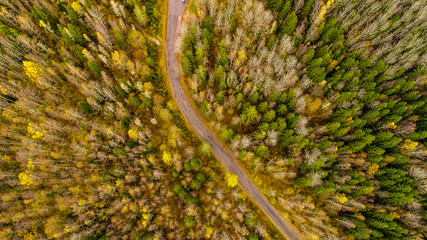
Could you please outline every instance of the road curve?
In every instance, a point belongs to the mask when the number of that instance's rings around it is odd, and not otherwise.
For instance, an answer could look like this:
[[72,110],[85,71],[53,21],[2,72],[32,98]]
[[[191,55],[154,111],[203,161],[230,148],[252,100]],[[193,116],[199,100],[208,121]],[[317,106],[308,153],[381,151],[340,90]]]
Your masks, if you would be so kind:
[[172,90],[173,96],[183,114],[189,123],[201,139],[209,143],[215,156],[224,166],[229,172],[238,176],[238,181],[240,185],[258,206],[269,218],[280,232],[289,240],[298,240],[299,236],[290,225],[290,223],[282,218],[279,213],[269,202],[252,182],[246,174],[238,164],[236,159],[229,154],[220,144],[204,124],[197,113],[192,107],[185,93],[182,85],[179,79],[178,68],[176,54],[176,40],[178,36],[178,31],[181,18],[185,10],[187,3],[180,0],[169,0],[167,25],[166,46],[166,55],[167,69],[169,80]]

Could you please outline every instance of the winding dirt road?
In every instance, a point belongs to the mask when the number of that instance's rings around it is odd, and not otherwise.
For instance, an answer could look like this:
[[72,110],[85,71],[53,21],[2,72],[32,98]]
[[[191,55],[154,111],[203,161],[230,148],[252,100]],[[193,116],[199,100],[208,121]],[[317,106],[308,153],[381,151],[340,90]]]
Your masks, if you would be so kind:
[[247,175],[238,164],[236,159],[224,149],[215,137],[204,124],[196,112],[192,107],[185,93],[182,85],[179,79],[177,59],[176,56],[176,40],[178,36],[178,31],[181,18],[186,8],[186,3],[179,0],[169,0],[167,25],[166,48],[166,58],[169,80],[172,90],[173,96],[183,114],[189,123],[201,139],[209,143],[215,156],[225,167],[229,172],[238,176],[238,181],[240,185],[258,206],[269,218],[280,232],[289,240],[294,240],[301,239],[289,222],[282,218],[278,211],[274,208],[251,181]]

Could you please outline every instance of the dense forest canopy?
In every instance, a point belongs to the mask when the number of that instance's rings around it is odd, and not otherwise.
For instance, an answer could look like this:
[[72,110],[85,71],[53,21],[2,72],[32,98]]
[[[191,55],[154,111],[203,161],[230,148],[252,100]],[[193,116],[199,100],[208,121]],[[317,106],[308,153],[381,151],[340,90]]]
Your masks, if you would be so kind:
[[208,145],[202,142],[189,130],[167,90],[163,52],[167,1],[155,0],[142,1],[138,0],[36,0],[20,1],[0,0],[0,7],[0,211],[0,239],[223,239],[279,237],[238,186],[236,176],[228,174],[214,158]]
[[[179,68],[190,96],[210,129],[229,147],[254,183],[283,217],[290,219],[305,239],[425,239],[427,230],[427,149],[426,63],[427,55],[427,4],[422,0],[246,0],[188,0],[188,7],[183,18],[177,43]],[[0,0],[0,239],[282,239],[267,218],[239,186],[237,176],[227,172],[213,155],[209,144],[200,140],[186,122],[169,92],[165,56],[167,0]]]
[[427,6],[424,1],[285,0],[245,1],[197,0],[190,3],[180,31],[180,40],[177,47],[180,53],[182,72],[201,115],[210,123],[210,127],[235,153],[273,205],[285,213],[308,239],[423,239],[427,230],[426,196],[427,192],[426,149],[427,128],[426,121],[426,49]]

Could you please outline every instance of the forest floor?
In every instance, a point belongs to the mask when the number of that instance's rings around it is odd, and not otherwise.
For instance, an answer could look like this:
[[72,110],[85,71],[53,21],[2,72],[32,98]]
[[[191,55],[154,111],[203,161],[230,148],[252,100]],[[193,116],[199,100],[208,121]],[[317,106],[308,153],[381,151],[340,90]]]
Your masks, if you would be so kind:
[[280,214],[262,194],[258,188],[252,182],[243,168],[239,165],[238,161],[227,148],[223,146],[217,138],[206,126],[195,109],[195,105],[191,103],[185,92],[183,85],[179,78],[178,67],[176,52],[176,40],[178,36],[178,32],[180,23],[188,2],[183,2],[180,0],[169,0],[168,7],[167,30],[165,51],[168,77],[173,96],[181,111],[190,125],[201,139],[210,145],[215,156],[231,174],[236,174],[240,185],[261,210],[266,214],[282,235],[291,240],[301,239],[300,234],[297,233],[295,227],[287,220],[283,218]]

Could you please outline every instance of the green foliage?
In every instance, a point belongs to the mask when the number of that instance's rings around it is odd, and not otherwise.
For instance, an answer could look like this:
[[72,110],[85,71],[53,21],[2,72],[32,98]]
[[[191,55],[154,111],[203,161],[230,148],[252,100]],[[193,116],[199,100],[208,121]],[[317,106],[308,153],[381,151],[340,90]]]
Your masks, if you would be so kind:
[[83,36],[83,32],[79,27],[72,24],[68,24],[67,27],[70,34],[72,38],[73,43],[78,44],[82,46],[84,46],[86,45],[86,41],[84,37]]
[[224,92],[218,92],[216,96],[215,95],[215,99],[219,104],[223,104],[224,96]]
[[85,113],[89,114],[93,113],[93,109],[92,108],[87,102],[83,101],[79,102],[78,101],[78,105]]
[[195,226],[196,222],[196,220],[194,216],[184,216],[184,221],[185,225],[187,228],[191,228]]
[[291,3],[292,5],[291,1],[286,1],[285,5],[283,6],[281,11],[279,13],[277,19],[277,21],[281,22],[284,21],[288,14],[291,9]]
[[148,240],[153,238],[155,234],[155,233],[144,230],[145,231],[138,232],[135,236],[135,240]]
[[205,54],[204,50],[200,47],[199,46],[196,50],[195,55],[195,60],[197,65],[201,65],[203,64],[204,54]]
[[268,40],[267,44],[267,48],[271,50],[273,48],[275,41],[275,37],[273,34]]
[[133,107],[135,108],[139,108],[141,106],[142,102],[140,98],[136,97],[131,97],[130,101]]
[[251,232],[246,238],[246,239],[251,240],[258,240],[259,239],[257,235],[253,232]]
[[295,12],[291,12],[285,19],[281,29],[280,30],[280,35],[285,35],[283,34],[292,35],[297,25],[298,21],[297,14],[296,16]]
[[237,28],[237,24],[235,19],[233,16],[230,20],[230,33],[233,34],[235,33]]
[[196,175],[196,177],[192,179],[191,183],[190,181],[190,186],[192,189],[197,190],[201,188],[203,183],[206,179],[206,178],[203,172],[198,172]]
[[311,179],[305,177],[301,177],[295,180],[295,185],[300,188],[305,187],[311,186],[312,184],[312,183]]
[[261,113],[265,113],[267,111],[268,107],[268,103],[267,101],[263,101],[265,102],[260,102],[262,103],[258,104],[258,111]]
[[57,26],[59,22],[57,18],[55,18],[52,14],[45,10],[37,6],[33,6],[35,7],[31,10],[31,13],[36,20],[37,18],[37,21],[44,21],[49,24],[53,31],[58,31],[58,30]]
[[116,156],[125,155],[126,153],[125,149],[123,148],[115,148],[114,147],[113,152]]
[[265,145],[264,144],[260,144],[262,145],[259,145],[255,151],[255,154],[260,157],[265,157],[269,155],[269,151]]
[[250,227],[250,228],[255,226],[256,222],[257,221],[253,218],[247,217],[245,215],[244,220],[245,222],[248,227]]
[[197,168],[201,166],[201,162],[200,159],[196,158],[194,158],[190,160],[190,164],[192,169],[193,169]]
[[204,86],[206,84],[206,80],[207,74],[206,69],[201,65],[200,64],[196,70],[197,77],[198,83],[200,86]]
[[152,109],[154,105],[152,101],[148,98],[147,97],[143,97],[141,101],[142,101],[142,103],[146,108],[151,109]]
[[136,19],[141,26],[146,26],[148,22],[148,17],[146,13],[146,11],[144,11],[144,9],[137,4],[136,4],[133,12],[136,18]]
[[190,183],[190,187],[195,190],[197,190],[201,188],[202,184],[202,182],[197,179],[193,179]]
[[274,110],[270,110],[266,112],[263,116],[263,121],[268,122],[272,122],[276,117],[275,111]]
[[220,134],[220,137],[222,141],[227,143],[227,141],[228,143],[233,136],[234,134],[234,131],[231,129],[223,129]]
[[243,113],[240,115],[243,122],[248,123],[253,123],[257,120],[258,116],[258,113],[255,106],[249,106],[249,107],[245,109]]
[[192,55],[186,54],[185,54],[182,59],[183,69],[184,73],[188,76],[190,76],[193,72],[193,59]]
[[117,28],[113,28],[113,33],[114,37],[119,45],[121,49],[126,51],[127,49],[126,43],[126,39],[122,32]]
[[198,158],[194,158],[189,161],[184,163],[184,170],[188,172],[192,171],[192,170],[197,168],[201,166],[201,162]]
[[126,130],[126,132],[129,128],[130,122],[130,116],[123,116],[121,119],[121,124],[122,128]]
[[173,192],[178,195],[181,199],[184,199],[187,195],[187,193],[184,187],[180,184],[175,184],[173,187]]
[[312,9],[314,1],[315,0],[306,0],[308,1],[304,1],[304,5],[301,10],[299,14],[300,18],[301,19],[302,19],[306,18]]
[[255,104],[258,100],[259,98],[259,94],[258,92],[254,92],[248,99],[248,100],[251,104]]
[[199,153],[203,156],[207,156],[208,157],[212,155],[212,150],[209,144],[210,143],[204,142],[198,147],[198,149]]
[[200,201],[198,198],[190,196],[188,196],[187,199],[187,203],[190,204],[198,204]]
[[176,170],[173,166],[172,171],[172,175],[174,178],[178,178],[180,175],[180,173],[176,171]]
[[86,64],[88,64],[89,69],[93,72],[95,76],[100,77],[101,77],[101,73],[102,69],[97,63],[90,61]]
[[228,57],[227,51],[225,47],[225,44],[222,40],[219,45],[219,54],[218,65],[222,65],[223,67],[227,66],[229,62]]
[[202,103],[198,105],[200,112],[201,116],[206,117],[208,113],[208,103],[209,102],[206,101],[202,102]]
[[1,24],[0,25],[0,35],[4,36],[13,37],[17,37],[19,33],[18,31],[12,28],[9,28],[8,26]]

